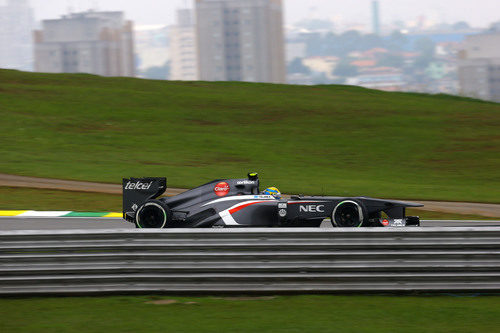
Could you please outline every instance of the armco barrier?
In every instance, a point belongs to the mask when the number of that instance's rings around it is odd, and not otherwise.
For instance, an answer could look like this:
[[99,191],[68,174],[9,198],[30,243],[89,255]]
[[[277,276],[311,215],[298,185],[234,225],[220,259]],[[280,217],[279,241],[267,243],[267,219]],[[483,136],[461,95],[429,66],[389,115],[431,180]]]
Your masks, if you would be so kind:
[[341,229],[198,229],[166,230],[32,231],[0,232],[0,295],[131,293],[214,294],[226,293],[253,294],[360,292],[485,292],[500,291],[500,228],[478,228]]

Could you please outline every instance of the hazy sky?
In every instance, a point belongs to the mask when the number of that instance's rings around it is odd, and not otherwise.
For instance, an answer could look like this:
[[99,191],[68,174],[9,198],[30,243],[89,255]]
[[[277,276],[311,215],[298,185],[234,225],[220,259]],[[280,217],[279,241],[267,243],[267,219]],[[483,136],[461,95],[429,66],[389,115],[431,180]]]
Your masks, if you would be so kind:
[[[397,20],[411,20],[423,14],[430,19],[449,23],[464,20],[475,26],[482,27],[488,26],[492,22],[500,20],[500,0],[379,0],[381,8],[382,21],[391,22]],[[55,18],[68,12],[69,7],[74,11],[86,10],[90,8],[96,8],[102,10],[125,10],[127,18],[134,20],[137,25],[150,24],[172,24],[174,20],[174,12],[176,8],[192,4],[192,0],[29,0],[35,9],[35,14],[37,19]],[[308,17],[323,18],[335,18],[347,22],[367,23],[370,19],[370,6],[371,0],[284,0],[286,15],[286,22],[291,23]]]

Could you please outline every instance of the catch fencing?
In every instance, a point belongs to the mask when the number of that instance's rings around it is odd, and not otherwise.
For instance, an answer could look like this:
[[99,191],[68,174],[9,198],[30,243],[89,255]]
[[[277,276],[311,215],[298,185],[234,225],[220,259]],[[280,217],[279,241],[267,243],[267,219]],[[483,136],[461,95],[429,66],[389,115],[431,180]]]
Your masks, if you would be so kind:
[[145,293],[194,294],[246,294],[382,292],[500,292],[500,227],[477,228],[335,229],[199,229],[63,231],[18,231],[0,232],[0,295],[75,294],[122,294]]

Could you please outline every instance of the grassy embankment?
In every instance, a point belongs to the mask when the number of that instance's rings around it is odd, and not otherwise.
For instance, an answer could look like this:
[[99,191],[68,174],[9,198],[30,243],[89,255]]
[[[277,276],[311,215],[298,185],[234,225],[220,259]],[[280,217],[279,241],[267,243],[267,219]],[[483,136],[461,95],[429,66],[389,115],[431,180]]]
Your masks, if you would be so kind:
[[[89,193],[65,191],[19,188],[0,187],[0,210],[46,210],[79,211],[121,212],[122,198],[120,195],[115,195],[95,193]],[[499,220],[500,216],[496,218],[472,215],[456,214],[409,209],[406,214],[419,216],[423,219],[476,220]]]
[[39,74],[0,70],[0,172],[33,176],[119,183],[123,176],[168,176],[169,187],[191,187],[215,178],[243,177],[250,170],[260,172],[263,185],[275,185],[287,193],[353,195],[397,198],[487,202],[500,203],[500,104],[455,97],[382,92],[347,86],[298,86],[240,83],[168,82],[121,78],[104,78],[87,75],[61,75]]
[[354,333],[391,332],[431,332],[450,333],[473,332],[497,332],[500,325],[500,300],[499,296],[483,297],[453,297],[449,296],[421,297],[359,296],[298,296],[249,299],[219,298],[173,298],[140,296],[136,297],[102,297],[11,299],[0,299],[0,331],[5,333],[44,332],[110,332],[252,332],[350,332]]

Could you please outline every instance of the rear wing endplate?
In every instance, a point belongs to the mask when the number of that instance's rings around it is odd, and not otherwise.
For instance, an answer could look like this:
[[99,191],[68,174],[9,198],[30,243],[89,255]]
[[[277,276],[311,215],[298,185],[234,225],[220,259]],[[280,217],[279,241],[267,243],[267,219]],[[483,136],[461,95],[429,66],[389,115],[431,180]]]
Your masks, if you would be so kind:
[[167,185],[167,179],[164,177],[149,177],[147,178],[129,178],[131,179],[124,178],[122,183],[123,203],[123,213],[124,219],[128,220],[126,216],[133,216],[140,205],[142,205],[145,201],[159,197],[166,191]]

